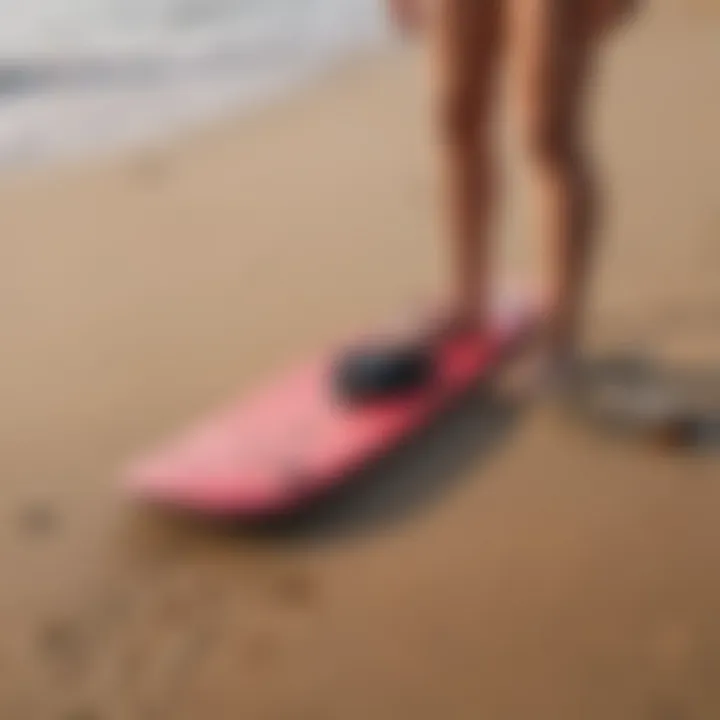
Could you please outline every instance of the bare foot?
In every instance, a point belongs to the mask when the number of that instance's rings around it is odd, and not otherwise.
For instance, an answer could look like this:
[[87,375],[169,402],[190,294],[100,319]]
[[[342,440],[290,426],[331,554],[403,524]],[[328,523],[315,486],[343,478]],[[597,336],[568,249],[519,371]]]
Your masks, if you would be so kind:
[[579,378],[580,362],[575,352],[560,352],[546,344],[540,343],[520,359],[513,363],[503,385],[514,394],[528,398],[565,398],[574,391]]

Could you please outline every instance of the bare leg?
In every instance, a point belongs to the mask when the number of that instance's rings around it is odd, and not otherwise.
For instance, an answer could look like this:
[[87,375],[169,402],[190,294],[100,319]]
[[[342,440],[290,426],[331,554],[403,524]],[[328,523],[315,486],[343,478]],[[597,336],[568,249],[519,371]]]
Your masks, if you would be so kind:
[[493,94],[501,45],[501,0],[437,0],[433,5],[431,24],[437,126],[440,134],[440,149],[444,187],[444,220],[450,247],[453,320],[483,323],[489,271],[489,226],[493,207],[494,173],[490,115],[493,108]]
[[590,66],[596,43],[587,21],[588,4],[577,0],[509,0],[514,86],[519,96],[524,143],[538,202],[540,234],[547,260],[545,275],[549,316],[548,339],[551,351],[561,359],[573,356],[577,346],[596,220],[596,194],[585,142],[584,101],[591,75]]

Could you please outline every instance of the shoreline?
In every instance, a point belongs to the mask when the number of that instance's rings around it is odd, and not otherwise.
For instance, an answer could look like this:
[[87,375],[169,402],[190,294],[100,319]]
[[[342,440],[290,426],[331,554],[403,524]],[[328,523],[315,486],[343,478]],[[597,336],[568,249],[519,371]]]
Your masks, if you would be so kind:
[[[248,70],[244,79],[242,68],[233,72],[220,68],[205,77],[190,77],[178,82],[178,67],[153,88],[143,88],[141,84],[113,87],[66,88],[62,94],[54,95],[49,91],[6,97],[0,105],[0,122],[7,125],[6,134],[15,138],[14,146],[0,146],[0,178],[34,169],[70,167],[98,159],[111,159],[121,153],[135,153],[175,144],[215,124],[219,125],[248,116],[322,83],[338,69],[366,62],[373,57],[392,51],[396,41],[380,32],[376,38],[355,41],[312,58],[306,58],[296,67]],[[50,129],[42,115],[57,115],[61,130]],[[100,122],[109,122],[108,127],[100,131],[89,123],[94,114]],[[88,67],[88,74],[102,72],[102,68]],[[22,133],[11,127],[24,124]],[[90,136],[83,137],[83,128],[90,131]],[[64,138],[62,128],[67,128]]]

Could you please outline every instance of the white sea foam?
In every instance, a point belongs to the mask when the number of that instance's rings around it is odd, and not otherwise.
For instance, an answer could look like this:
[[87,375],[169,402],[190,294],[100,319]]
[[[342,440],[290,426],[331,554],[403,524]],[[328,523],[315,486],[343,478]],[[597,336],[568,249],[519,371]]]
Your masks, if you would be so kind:
[[163,137],[168,131],[268,97],[302,81],[346,53],[387,41],[382,0],[0,0],[0,166],[25,164]]

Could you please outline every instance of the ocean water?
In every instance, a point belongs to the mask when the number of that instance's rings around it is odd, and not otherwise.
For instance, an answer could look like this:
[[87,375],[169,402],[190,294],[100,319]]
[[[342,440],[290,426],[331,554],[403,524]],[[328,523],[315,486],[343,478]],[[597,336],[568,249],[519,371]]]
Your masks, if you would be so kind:
[[382,0],[0,0],[0,168],[24,165],[165,137],[170,131],[272,97],[308,79],[345,55],[389,41]]

